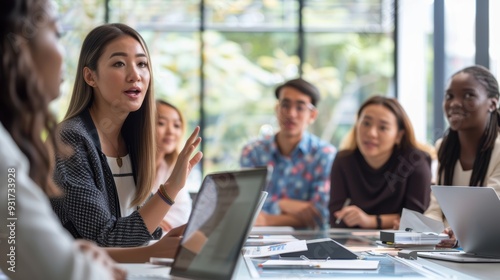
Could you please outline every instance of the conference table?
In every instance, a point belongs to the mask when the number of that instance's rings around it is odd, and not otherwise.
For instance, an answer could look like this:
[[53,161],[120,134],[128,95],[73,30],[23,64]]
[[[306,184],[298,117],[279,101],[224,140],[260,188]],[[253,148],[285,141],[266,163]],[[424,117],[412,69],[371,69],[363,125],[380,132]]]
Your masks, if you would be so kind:
[[[268,236],[278,236],[291,235],[300,240],[309,240],[323,238],[331,238],[357,254],[361,255],[364,260],[379,260],[379,268],[375,270],[335,270],[306,268],[266,269],[259,266],[265,259],[259,258],[245,258],[241,255],[232,279],[325,279],[331,278],[340,279],[365,279],[369,278],[386,279],[494,279],[500,278],[500,263],[459,263],[420,258],[414,259],[405,259],[397,256],[400,249],[380,246],[376,242],[379,238],[379,232],[373,230],[339,229],[317,230],[297,230],[287,227],[265,227],[253,229],[251,234],[256,234]],[[169,279],[169,268],[150,264],[120,264],[131,273],[137,275],[151,275],[151,278],[145,276],[144,279]]]

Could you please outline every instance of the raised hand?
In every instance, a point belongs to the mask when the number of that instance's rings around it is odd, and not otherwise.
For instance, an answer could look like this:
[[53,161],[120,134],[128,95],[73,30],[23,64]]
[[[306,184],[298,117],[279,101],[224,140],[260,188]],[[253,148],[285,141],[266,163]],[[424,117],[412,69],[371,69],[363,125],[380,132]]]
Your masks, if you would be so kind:
[[201,159],[203,155],[201,151],[199,151],[191,157],[192,154],[201,142],[201,138],[197,136],[199,135],[200,127],[196,127],[190,136],[187,140],[185,145],[179,154],[175,165],[171,175],[167,180],[165,184],[167,189],[175,189],[177,192],[184,187],[187,177],[193,168]]

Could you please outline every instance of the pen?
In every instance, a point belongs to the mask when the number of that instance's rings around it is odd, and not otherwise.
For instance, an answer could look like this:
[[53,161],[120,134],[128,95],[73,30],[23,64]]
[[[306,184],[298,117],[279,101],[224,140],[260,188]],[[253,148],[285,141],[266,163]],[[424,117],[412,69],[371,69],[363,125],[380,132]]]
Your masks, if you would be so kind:
[[[346,207],[351,203],[351,199],[349,198],[347,198],[344,203],[342,207],[342,209]],[[339,224],[341,222],[342,218],[340,217],[336,219],[335,224]]]

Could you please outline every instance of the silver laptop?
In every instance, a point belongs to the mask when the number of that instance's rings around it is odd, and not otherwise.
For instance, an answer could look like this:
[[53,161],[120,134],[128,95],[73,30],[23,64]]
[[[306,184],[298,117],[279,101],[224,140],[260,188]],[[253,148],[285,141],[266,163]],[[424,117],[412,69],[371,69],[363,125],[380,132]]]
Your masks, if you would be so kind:
[[230,279],[240,258],[240,251],[254,222],[257,210],[262,206],[268,193],[263,192],[268,181],[270,169],[264,167],[208,174],[205,178],[193,204],[193,209],[184,234],[170,270],[170,275],[156,273],[134,273],[127,277],[130,279]]
[[487,187],[469,187],[447,186],[431,186],[432,190],[438,201],[442,210],[448,221],[464,252],[419,252],[417,256],[430,258],[460,262],[500,262],[500,200],[494,189]]
[[250,224],[251,225],[248,230],[246,235],[247,239],[249,235],[252,229],[252,228],[256,221],[260,212],[262,209],[268,195],[268,192],[262,190],[260,198],[253,216],[252,221]]

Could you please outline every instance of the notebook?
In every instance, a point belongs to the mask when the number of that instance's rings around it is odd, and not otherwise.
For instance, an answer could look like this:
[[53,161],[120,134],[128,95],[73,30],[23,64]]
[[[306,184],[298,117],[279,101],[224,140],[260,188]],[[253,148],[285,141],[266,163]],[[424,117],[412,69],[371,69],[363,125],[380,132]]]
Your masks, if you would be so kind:
[[[258,207],[262,207],[263,201],[267,195],[263,193],[269,177],[271,170],[265,167],[207,174],[193,204],[193,209],[184,234],[170,270],[170,275],[160,275],[164,279],[177,279],[181,278],[196,279],[231,279],[240,256],[240,252],[254,221]],[[137,279],[160,278],[159,275],[143,275],[129,275],[129,278]]]
[[487,187],[469,187],[447,186],[431,186],[432,190],[438,201],[442,210],[455,234],[464,252],[419,252],[417,256],[436,259],[460,262],[500,262],[500,223],[497,221],[500,216],[500,200],[494,189]]

